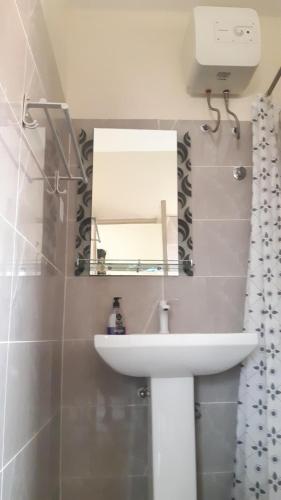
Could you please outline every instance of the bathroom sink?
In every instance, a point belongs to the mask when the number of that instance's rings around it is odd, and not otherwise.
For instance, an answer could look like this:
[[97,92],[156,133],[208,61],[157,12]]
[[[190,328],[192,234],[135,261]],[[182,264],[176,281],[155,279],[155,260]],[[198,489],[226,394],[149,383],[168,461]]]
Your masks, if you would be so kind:
[[136,334],[120,336],[112,336],[96,335],[94,341],[96,349],[105,362],[114,370],[124,375],[150,378],[151,394],[152,443],[153,465],[153,500],[197,500],[196,482],[196,456],[194,406],[194,376],[201,375],[210,375],[224,371],[236,365],[248,356],[258,344],[258,336],[253,333],[229,333],[225,334]]
[[136,334],[119,336],[95,335],[95,345],[96,349],[105,362],[114,370],[125,375],[137,377],[165,378],[184,377],[215,374],[229,369],[241,362],[253,349],[257,344],[257,335],[253,333],[229,333],[225,334]]

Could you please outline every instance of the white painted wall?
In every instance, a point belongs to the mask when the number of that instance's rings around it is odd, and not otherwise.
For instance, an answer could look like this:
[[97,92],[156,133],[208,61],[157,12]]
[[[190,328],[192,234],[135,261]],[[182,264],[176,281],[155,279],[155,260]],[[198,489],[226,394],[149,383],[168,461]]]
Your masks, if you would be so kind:
[[[183,69],[183,45],[190,18],[190,12],[181,8],[133,9],[102,8],[102,2],[81,0],[69,1],[62,17],[61,10],[58,18],[64,22],[59,35],[58,32],[59,23],[52,10],[57,8],[54,0],[50,0],[47,11],[48,20],[66,97],[70,105],[73,116],[77,118],[114,118],[199,119],[211,117],[202,98],[192,98],[187,95]],[[281,19],[272,8],[272,16],[263,16],[261,20],[263,41],[262,54],[262,62],[251,84],[243,96],[235,100],[232,106],[241,119],[250,119],[250,105],[255,93],[264,93],[281,63]],[[279,94],[281,104],[281,88]],[[123,2],[116,1],[116,5]],[[279,96],[276,91],[275,98]]]

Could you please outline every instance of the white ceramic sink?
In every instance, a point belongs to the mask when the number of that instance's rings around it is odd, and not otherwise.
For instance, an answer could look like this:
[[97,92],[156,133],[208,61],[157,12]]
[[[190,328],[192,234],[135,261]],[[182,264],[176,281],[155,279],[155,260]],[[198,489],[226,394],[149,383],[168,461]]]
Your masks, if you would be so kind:
[[125,375],[137,377],[165,378],[186,377],[219,373],[229,369],[241,362],[253,349],[257,344],[257,335],[246,333],[229,333],[225,334],[137,334],[118,336],[99,335],[95,336],[95,345],[96,349],[105,362],[116,371]]
[[105,362],[116,371],[125,375],[137,377],[151,377],[151,400],[153,471],[153,500],[197,500],[196,483],[195,427],[194,414],[194,375],[209,375],[222,372],[233,367],[247,357],[258,344],[257,334],[245,333],[222,334],[139,334],[120,336],[111,336],[97,335],[94,340],[96,349]]

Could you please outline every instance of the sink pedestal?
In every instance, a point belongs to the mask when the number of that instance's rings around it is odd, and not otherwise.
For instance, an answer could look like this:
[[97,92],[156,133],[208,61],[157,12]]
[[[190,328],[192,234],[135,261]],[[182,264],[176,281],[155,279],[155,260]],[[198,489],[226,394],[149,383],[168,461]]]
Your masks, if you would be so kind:
[[144,334],[95,336],[95,345],[97,350],[106,363],[118,372],[129,376],[150,378],[151,382],[152,408],[152,433],[154,500],[197,500],[196,491],[195,423],[194,410],[194,396],[193,377],[199,375],[209,375],[219,373],[229,369],[239,363],[254,350],[258,343],[258,337],[256,333],[239,333],[201,334]]
[[153,500],[196,500],[196,473],[195,440],[194,393],[194,385],[193,376],[184,378],[151,378],[152,427],[153,469]]

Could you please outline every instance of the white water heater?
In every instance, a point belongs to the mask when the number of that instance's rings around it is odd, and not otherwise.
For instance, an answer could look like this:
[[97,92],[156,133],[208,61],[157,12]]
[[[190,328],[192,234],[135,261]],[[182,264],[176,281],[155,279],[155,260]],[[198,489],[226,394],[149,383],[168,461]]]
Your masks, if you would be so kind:
[[216,7],[201,6],[193,8],[193,15],[192,24],[186,46],[188,53],[185,63],[187,67],[188,83],[188,92],[193,95],[203,95],[209,88],[215,94],[221,94],[226,88],[233,94],[239,94],[246,88],[252,76],[260,61],[261,53],[261,33],[259,19],[257,12],[250,8]]

